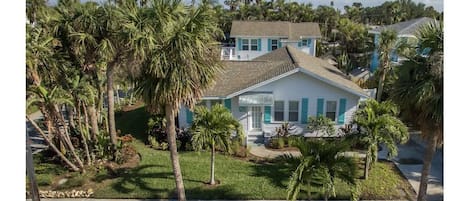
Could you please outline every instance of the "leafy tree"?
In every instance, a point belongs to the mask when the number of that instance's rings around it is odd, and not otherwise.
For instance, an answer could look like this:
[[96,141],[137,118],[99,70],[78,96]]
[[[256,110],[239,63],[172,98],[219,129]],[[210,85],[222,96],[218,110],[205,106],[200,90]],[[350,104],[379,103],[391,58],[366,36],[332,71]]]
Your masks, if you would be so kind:
[[345,157],[342,153],[349,149],[349,145],[343,141],[333,141],[319,140],[311,141],[300,138],[292,145],[300,149],[301,155],[297,157],[293,157],[292,155],[285,156],[288,163],[296,166],[295,170],[292,174],[288,187],[287,200],[296,200],[301,189],[305,189],[309,200],[311,200],[311,191],[313,187],[317,187],[323,190],[324,199],[327,200],[330,196],[335,197],[335,188],[334,179],[340,179],[350,184],[355,184],[356,172],[356,164],[352,158]]
[[216,104],[209,110],[203,106],[197,106],[195,109],[195,118],[191,129],[193,133],[192,142],[195,150],[201,150],[207,148],[211,150],[210,186],[215,184],[215,152],[216,148],[231,152],[231,140],[234,133],[240,137],[236,139],[244,139],[243,136],[244,135],[242,127],[239,122],[231,113],[227,108],[220,104]]
[[406,143],[409,137],[407,128],[403,122],[397,117],[398,113],[398,109],[396,105],[391,102],[387,101],[380,103],[373,99],[370,99],[360,105],[360,109],[356,111],[353,121],[359,128],[359,132],[347,136],[354,141],[366,146],[367,150],[366,156],[365,175],[367,179],[369,167],[377,161],[378,157],[378,147],[381,143],[386,146],[388,150],[388,158],[398,155],[396,143]]
[[404,63],[399,69],[398,74],[398,78],[391,93],[392,99],[401,107],[403,115],[412,122],[420,127],[423,139],[425,140],[427,145],[425,149],[424,160],[418,196],[418,201],[425,200],[429,174],[434,153],[436,148],[443,144],[443,23],[434,21],[418,29],[418,38],[420,41],[419,51],[426,48],[430,48],[429,56],[423,56],[420,51],[415,52],[414,56]]
[[184,6],[180,1],[155,1],[145,12],[141,26],[149,36],[141,39],[151,39],[158,42],[156,46],[145,48],[145,56],[142,65],[141,75],[136,78],[136,89],[146,104],[148,110],[152,113],[164,112],[167,122],[166,126],[171,158],[179,200],[186,200],[177,151],[176,141],[175,120],[176,114],[182,103],[191,109],[202,96],[202,92],[213,83],[216,75],[222,68],[219,56],[218,44],[216,40],[222,36],[222,32],[216,24],[212,7],[206,4],[199,5],[197,8]]

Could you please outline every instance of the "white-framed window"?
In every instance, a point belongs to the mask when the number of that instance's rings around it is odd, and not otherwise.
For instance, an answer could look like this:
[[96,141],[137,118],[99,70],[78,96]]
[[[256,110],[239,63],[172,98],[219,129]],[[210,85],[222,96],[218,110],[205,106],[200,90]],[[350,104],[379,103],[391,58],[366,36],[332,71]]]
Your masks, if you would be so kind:
[[293,122],[297,122],[299,119],[299,101],[289,101],[288,115],[288,121]]
[[284,101],[274,101],[274,121],[284,121]]
[[258,39],[251,39],[250,42],[251,42],[250,47],[251,47],[250,50],[253,51],[257,51],[258,49]]
[[304,47],[308,46],[308,40],[307,39],[303,39],[301,42],[301,46]]
[[246,51],[249,50],[249,39],[242,39],[242,50]]
[[337,109],[337,101],[326,101],[326,117],[332,120],[333,121],[337,120],[336,119]]
[[275,39],[272,39],[271,42],[271,49],[272,51],[278,49],[279,40]]

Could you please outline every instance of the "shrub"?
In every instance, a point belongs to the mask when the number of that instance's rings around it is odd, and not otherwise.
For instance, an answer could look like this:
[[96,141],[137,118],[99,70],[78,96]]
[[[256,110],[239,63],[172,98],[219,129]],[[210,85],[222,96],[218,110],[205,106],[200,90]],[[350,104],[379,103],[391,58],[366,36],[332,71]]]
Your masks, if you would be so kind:
[[281,138],[278,138],[278,148],[281,149],[285,147],[285,139],[283,137],[279,137]]
[[275,130],[276,136],[280,138],[281,137],[285,137],[290,135],[290,130],[292,130],[291,126],[292,125],[287,122],[284,122],[281,126],[276,128]]
[[163,150],[168,150],[169,146],[169,144],[165,142],[161,142],[163,143],[160,143],[160,149]]
[[137,152],[134,147],[128,144],[125,144],[119,151],[119,156],[117,162],[120,164],[122,164],[128,161],[134,157],[136,154],[137,156]]
[[38,186],[48,186],[52,184],[52,175],[38,174],[34,175],[36,176],[36,181]]
[[149,145],[153,148],[157,149],[159,147],[159,143],[157,142],[156,138],[150,135],[149,134],[148,139]]
[[57,187],[57,190],[66,189],[68,189],[76,187],[80,187],[84,185],[85,183],[85,178],[83,176],[77,175],[74,177],[70,178],[63,184]]
[[277,149],[279,148],[279,144],[278,143],[279,139],[277,138],[273,138],[270,140],[269,147]]
[[[150,138],[151,135],[158,143],[161,146],[162,143],[168,143],[167,138],[167,134],[164,127],[165,122],[164,116],[159,115],[149,119],[148,122],[148,128],[147,133],[149,137],[148,136],[148,140],[146,143],[151,145],[152,143],[154,144],[156,143],[149,141],[154,139]],[[192,150],[192,148],[188,149],[189,145],[192,139],[192,136],[188,129],[182,129],[176,128],[176,141],[178,149],[183,151],[187,151]]]
[[288,147],[293,147],[295,142],[297,138],[296,136],[291,136],[287,137],[287,143]]
[[233,142],[231,146],[232,152],[233,155],[239,157],[246,157],[247,155],[246,149],[239,140],[233,140]]

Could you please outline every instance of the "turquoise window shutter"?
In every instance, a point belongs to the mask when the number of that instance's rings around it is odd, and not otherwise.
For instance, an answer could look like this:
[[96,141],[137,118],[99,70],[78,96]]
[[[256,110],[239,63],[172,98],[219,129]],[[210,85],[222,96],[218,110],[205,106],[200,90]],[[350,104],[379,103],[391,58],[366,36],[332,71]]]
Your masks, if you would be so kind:
[[264,109],[264,123],[271,123],[271,106],[265,106]]
[[279,38],[278,42],[278,46],[279,48],[282,47],[282,44]]
[[338,124],[343,124],[345,123],[345,119],[346,103],[346,99],[342,98],[344,99],[340,99],[339,105],[339,109]]
[[311,47],[312,39],[308,39],[307,42],[308,47]]
[[268,47],[267,45],[268,49],[269,53],[272,49],[272,45],[271,42],[272,44],[270,37],[268,40]]
[[193,112],[188,109],[190,108],[186,108],[186,121],[188,124],[192,124],[193,120]]
[[298,43],[298,47],[301,47],[302,43],[301,39]]
[[262,48],[262,44],[261,39],[259,39],[257,40],[258,46],[258,51],[261,51]]
[[306,122],[307,124],[308,112],[308,98],[302,98],[301,109],[301,123],[305,124]]
[[238,49],[239,51],[242,50],[242,38],[238,38]]
[[231,112],[231,99],[225,99],[224,102],[224,106],[230,110]]
[[317,115],[315,116],[319,117],[317,116],[322,116],[323,114],[324,103],[324,99],[323,98],[319,98],[318,100],[317,98]]

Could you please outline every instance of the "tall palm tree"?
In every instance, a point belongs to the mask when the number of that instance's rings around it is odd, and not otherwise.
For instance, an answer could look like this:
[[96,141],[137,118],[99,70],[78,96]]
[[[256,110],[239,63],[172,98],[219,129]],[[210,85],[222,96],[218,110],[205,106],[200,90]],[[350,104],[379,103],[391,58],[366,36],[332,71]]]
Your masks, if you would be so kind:
[[195,150],[200,150],[208,147],[211,151],[210,185],[215,185],[215,148],[217,147],[229,152],[231,151],[230,145],[231,145],[232,134],[235,133],[238,135],[238,139],[244,139],[242,126],[239,122],[231,113],[227,108],[220,104],[216,104],[209,110],[203,106],[197,106],[194,113],[195,115],[194,121],[191,130],[193,131],[192,142]]
[[360,106],[361,108],[355,114],[353,122],[359,126],[360,130],[358,133],[350,134],[349,138],[366,146],[367,148],[365,167],[365,178],[368,178],[368,171],[371,165],[372,165],[378,160],[378,148],[379,144],[384,144],[388,149],[388,158],[393,157],[397,155],[397,148],[396,143],[406,143],[409,137],[407,128],[397,116],[398,114],[398,110],[396,105],[388,101],[382,102],[380,103],[373,99],[370,99]]
[[202,96],[202,93],[213,83],[216,75],[222,68],[219,58],[218,44],[217,40],[223,34],[216,24],[212,9],[206,4],[199,5],[197,8],[184,6],[180,1],[155,1],[148,10],[148,21],[155,21],[162,29],[149,29],[155,31],[154,37],[162,39],[159,45],[145,52],[149,55],[142,64],[143,68],[141,76],[135,80],[137,90],[146,104],[149,111],[153,113],[163,112],[167,121],[166,131],[167,131],[171,158],[179,200],[186,200],[176,144],[175,117],[182,103],[191,109]]
[[335,189],[334,180],[339,179],[351,184],[355,184],[356,172],[357,166],[355,162],[352,158],[346,156],[342,153],[349,149],[349,145],[344,141],[331,141],[321,140],[309,141],[302,138],[296,139],[293,146],[297,147],[300,151],[301,155],[297,157],[294,157],[290,155],[284,156],[289,164],[294,164],[296,168],[291,177],[288,187],[287,200],[296,200],[301,189],[304,188],[307,192],[308,200],[311,200],[311,192],[313,185],[323,189],[324,199],[327,200],[330,196],[335,197]]
[[423,138],[426,142],[426,146],[418,196],[419,201],[425,200],[429,174],[434,153],[437,147],[443,144],[443,23],[434,21],[418,29],[418,38],[421,44],[419,49],[431,48],[428,58],[417,53],[400,67],[398,73],[399,77],[394,86],[394,89],[391,94],[392,99],[401,106],[403,114],[415,124],[419,126]]
[[379,44],[378,48],[379,56],[380,61],[382,70],[380,71],[378,88],[377,93],[377,101],[380,102],[382,96],[384,83],[386,76],[389,71],[391,67],[391,56],[392,52],[395,47],[397,40],[397,34],[395,31],[391,30],[385,30],[381,32],[379,40]]

